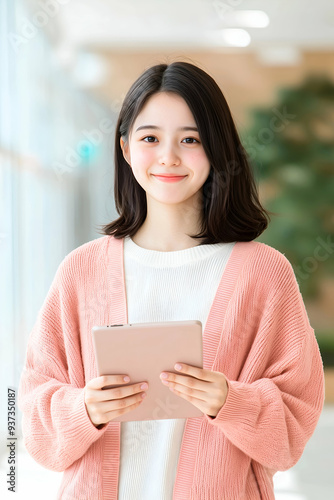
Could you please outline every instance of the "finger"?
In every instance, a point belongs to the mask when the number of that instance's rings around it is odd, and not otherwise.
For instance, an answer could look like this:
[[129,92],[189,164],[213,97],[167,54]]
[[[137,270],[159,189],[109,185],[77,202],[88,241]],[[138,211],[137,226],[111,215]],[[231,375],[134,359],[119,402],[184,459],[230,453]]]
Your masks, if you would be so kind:
[[90,412],[90,416],[95,425],[102,425],[119,416],[137,407],[142,403],[143,399],[141,395],[136,394],[131,397],[125,398],[121,400],[117,400],[111,401],[104,403],[99,403],[95,405],[91,405]]
[[199,399],[194,395],[192,396],[177,390],[178,389],[171,389],[171,392],[174,392],[178,396],[188,401],[196,407],[200,409],[203,413],[209,415],[207,416],[215,417],[220,409],[224,403],[224,401],[222,402],[217,400],[213,401],[205,399]]
[[123,387],[122,386],[102,391],[100,391],[101,401],[108,401],[118,399],[122,399],[129,396],[142,392],[146,392],[148,388],[147,382],[144,387],[142,382],[140,383],[131,385]]
[[105,401],[97,402],[90,405],[91,411],[101,414],[105,414],[111,411],[121,410],[135,403],[144,399],[142,395],[144,391],[140,392],[142,393],[137,393],[127,397]]
[[178,395],[180,395],[186,399],[192,402],[195,400],[199,401],[203,403],[207,401],[207,396],[206,398],[207,393],[205,391],[199,390],[186,386],[179,384],[171,383],[169,387],[170,390]]
[[101,389],[106,386],[111,385],[123,385],[129,383],[130,379],[128,380],[124,380],[124,378],[128,376],[126,375],[105,375],[98,377],[91,380],[87,385],[89,388],[94,389]]
[[146,382],[146,387],[142,387],[143,382],[140,383],[134,384],[127,386],[121,386],[109,389],[101,390],[96,390],[88,395],[86,400],[89,402],[104,402],[121,399],[132,395],[141,392],[145,392],[149,388]]
[[[174,367],[174,368],[178,373],[187,375],[191,376],[200,380],[209,381],[211,382],[216,380],[215,373],[210,370],[190,365],[182,362],[183,363],[176,363]],[[179,370],[178,366],[182,366]]]
[[177,390],[178,389],[171,389],[171,392],[175,393],[178,397],[180,397],[185,400],[186,400],[205,414],[206,413],[208,412],[209,407],[207,401],[203,399],[198,398],[193,395],[192,396]]
[[173,374],[168,374],[168,379],[161,379],[163,384],[169,387],[173,387],[177,384],[184,387],[189,390],[195,390],[205,392],[208,390],[208,385],[212,383],[191,377],[178,375],[171,373]]
[[105,414],[105,418],[109,421],[123,414],[133,410],[137,407],[142,403],[143,399],[139,398],[139,400],[123,408],[117,410],[113,410]]

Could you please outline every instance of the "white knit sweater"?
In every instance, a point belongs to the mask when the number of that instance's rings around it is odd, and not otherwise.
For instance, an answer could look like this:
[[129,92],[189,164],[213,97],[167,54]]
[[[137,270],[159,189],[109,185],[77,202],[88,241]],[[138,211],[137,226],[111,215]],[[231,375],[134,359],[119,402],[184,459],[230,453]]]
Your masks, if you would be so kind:
[[[198,246],[183,250],[166,252],[145,249],[137,245],[129,236],[124,239],[124,259],[128,316],[128,323],[173,321],[180,320],[201,320],[203,331],[223,271],[235,243],[224,243]],[[161,420],[121,422],[121,436],[119,490],[118,489],[119,500],[171,500],[178,460],[186,419],[165,419]]]

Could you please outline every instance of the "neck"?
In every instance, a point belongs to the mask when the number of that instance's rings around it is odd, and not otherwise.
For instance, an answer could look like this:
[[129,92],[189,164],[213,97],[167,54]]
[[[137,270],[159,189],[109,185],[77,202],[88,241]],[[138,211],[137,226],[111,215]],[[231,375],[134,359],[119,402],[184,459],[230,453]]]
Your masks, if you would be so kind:
[[154,202],[147,205],[147,216],[144,222],[140,228],[132,238],[137,245],[143,248],[165,252],[181,250],[197,246],[201,243],[202,239],[196,239],[192,238],[187,234],[197,234],[200,230],[200,222],[199,211],[189,207],[174,205],[159,204]]

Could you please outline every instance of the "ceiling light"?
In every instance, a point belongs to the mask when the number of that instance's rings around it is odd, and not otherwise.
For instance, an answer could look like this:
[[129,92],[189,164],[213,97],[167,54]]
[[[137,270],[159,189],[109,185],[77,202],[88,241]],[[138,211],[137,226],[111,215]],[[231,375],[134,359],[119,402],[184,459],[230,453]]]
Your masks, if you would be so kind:
[[246,47],[250,44],[251,38],[249,34],[246,30],[240,29],[224,29],[220,31],[220,33],[222,38],[225,43],[230,46],[242,47]]
[[242,27],[259,28],[264,28],[268,26],[270,22],[268,15],[264,11],[258,10],[250,10],[234,11],[232,10],[223,15],[223,21],[230,26]]

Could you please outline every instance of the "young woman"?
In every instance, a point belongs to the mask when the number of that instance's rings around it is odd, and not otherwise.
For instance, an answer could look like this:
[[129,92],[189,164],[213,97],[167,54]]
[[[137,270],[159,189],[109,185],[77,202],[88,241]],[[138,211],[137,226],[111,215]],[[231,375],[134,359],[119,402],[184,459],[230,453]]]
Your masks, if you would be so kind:
[[[136,80],[126,95],[116,127],[115,148],[115,204],[120,217],[104,227],[104,235],[73,250],[60,265],[29,339],[26,366],[20,382],[19,403],[23,413],[23,433],[27,449],[36,460],[47,468],[65,472],[58,497],[64,500],[241,500],[274,499],[273,476],[276,471],[289,469],[298,461],[317,424],[324,401],[323,367],[313,329],[310,324],[292,267],[283,254],[268,245],[254,241],[267,227],[269,216],[260,203],[246,153],[241,144],[228,106],[218,85],[206,72],[186,61],[152,66]],[[160,380],[180,397],[189,401],[204,413],[200,418],[115,422],[115,417],[137,408],[149,386],[126,381],[126,366],[123,374],[97,377],[90,329],[95,325],[200,319],[203,326],[203,369],[179,362],[182,366]],[[111,389],[102,389],[108,385],[118,385]]]

